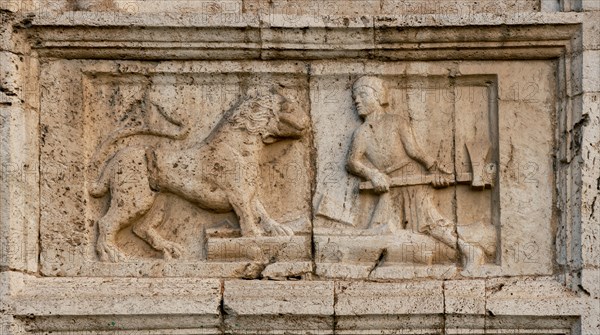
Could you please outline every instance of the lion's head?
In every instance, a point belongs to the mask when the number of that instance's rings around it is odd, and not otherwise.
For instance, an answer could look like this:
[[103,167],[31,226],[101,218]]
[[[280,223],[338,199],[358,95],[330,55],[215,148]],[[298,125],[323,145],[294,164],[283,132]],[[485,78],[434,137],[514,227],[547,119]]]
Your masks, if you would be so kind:
[[236,106],[229,120],[233,127],[237,129],[243,129],[254,135],[260,135],[262,139],[265,143],[272,143],[282,138],[296,138],[301,137],[308,124],[308,118],[300,106],[299,103],[280,94],[272,90],[266,91],[257,91],[249,93],[245,97],[240,104]]

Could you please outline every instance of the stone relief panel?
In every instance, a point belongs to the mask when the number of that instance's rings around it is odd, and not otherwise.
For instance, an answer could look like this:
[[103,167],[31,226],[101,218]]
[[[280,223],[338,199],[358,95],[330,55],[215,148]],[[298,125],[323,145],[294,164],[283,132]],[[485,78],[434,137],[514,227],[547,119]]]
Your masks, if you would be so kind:
[[[451,64],[413,67],[409,65],[372,67],[375,74],[345,73],[336,67],[322,66],[322,72],[312,82],[311,92],[320,91],[320,97],[313,96],[312,108],[317,154],[317,190],[313,202],[315,213],[314,221],[316,272],[320,276],[346,278],[396,279],[420,277],[449,278],[459,276],[484,276],[508,273],[540,272],[550,274],[552,266],[552,227],[545,221],[532,216],[516,218],[512,213],[524,203],[512,194],[532,191],[528,206],[549,216],[553,212],[551,198],[535,196],[552,193],[551,188],[540,190],[539,178],[552,178],[551,165],[547,155],[551,153],[547,140],[553,132],[551,123],[553,91],[540,91],[541,85],[552,87],[543,80],[535,91],[536,99],[507,95],[517,82],[500,71],[463,71]],[[532,137],[538,146],[549,151],[524,155],[526,148],[516,146],[513,139],[534,130],[546,132],[546,139]],[[515,122],[514,116],[531,111],[535,107],[539,119],[531,130],[505,124]],[[512,110],[499,101],[499,89],[508,101],[521,100],[522,111]],[[535,68],[539,77],[549,81],[550,69],[538,63]],[[541,229],[527,241],[523,236],[532,226]],[[514,151],[520,151],[522,160],[514,164]],[[529,268],[521,267],[523,262],[528,263]]]
[[[103,273],[115,275],[261,277],[297,276],[310,271],[310,200],[311,184],[310,157],[311,137],[307,100],[307,77],[301,73],[272,73],[267,70],[252,74],[245,70],[229,73],[201,66],[168,64],[155,65],[126,63],[91,66],[83,62],[63,62],[49,63],[42,76],[51,87],[72,87],[71,91],[43,98],[47,112],[42,118],[43,140],[41,161],[61,167],[58,171],[50,170],[44,174],[42,227],[43,273],[57,275]],[[54,82],[56,73],[66,82]]]
[[44,62],[41,72],[41,254],[42,274],[52,276],[186,276],[254,278],[282,278],[310,276],[384,280],[427,277],[442,278],[553,274],[554,261],[555,216],[553,180],[555,85],[551,61],[346,63],[340,62],[122,62],[61,60]]
[[[8,70],[8,98],[1,119],[3,165],[12,168],[1,193],[3,257],[0,324],[11,333],[247,333],[251,332],[376,333],[527,333],[594,334],[598,328],[598,296],[594,223],[594,140],[598,114],[594,109],[596,83],[589,75],[597,54],[589,44],[593,13],[565,13],[574,5],[535,0],[520,1],[540,15],[492,15],[523,9],[504,0],[490,4],[472,1],[468,12],[446,15],[457,3],[413,6],[405,1],[359,1],[341,9],[316,1],[234,0],[235,7],[178,3],[167,9],[177,15],[164,15],[165,5],[134,7],[131,1],[64,0],[67,12],[48,15],[25,8],[4,10]],[[306,15],[321,7],[337,15]],[[289,18],[287,7],[299,7]],[[396,11],[416,16],[387,15]]]

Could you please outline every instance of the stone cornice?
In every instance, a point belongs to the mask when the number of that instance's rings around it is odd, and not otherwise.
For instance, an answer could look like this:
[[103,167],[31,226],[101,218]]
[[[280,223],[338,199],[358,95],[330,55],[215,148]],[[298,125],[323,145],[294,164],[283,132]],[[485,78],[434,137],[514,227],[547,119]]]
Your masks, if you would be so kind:
[[34,17],[26,30],[32,39],[32,47],[43,57],[107,59],[304,59],[361,58],[384,60],[516,59],[545,59],[559,57],[564,51],[578,48],[576,39],[582,16],[568,13],[552,16],[537,13],[514,17],[490,16],[487,21],[480,18],[453,18],[449,16],[426,15],[420,16],[307,17],[263,16],[258,15],[229,18],[222,16],[184,15],[134,15],[118,13],[69,12],[57,17]]

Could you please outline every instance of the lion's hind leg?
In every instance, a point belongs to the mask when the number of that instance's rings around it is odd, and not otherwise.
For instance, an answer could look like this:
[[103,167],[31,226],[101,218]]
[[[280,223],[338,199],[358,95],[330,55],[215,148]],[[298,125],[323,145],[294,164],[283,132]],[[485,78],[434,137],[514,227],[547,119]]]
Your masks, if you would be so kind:
[[155,249],[161,251],[163,254],[164,259],[179,258],[183,255],[183,248],[180,244],[170,241],[169,241],[161,236],[156,229],[159,225],[163,223],[165,216],[165,201],[163,197],[158,197],[153,206],[146,216],[135,223],[133,227],[133,232],[139,237],[145,241]]
[[152,200],[149,200],[146,206],[139,207],[132,211],[126,211],[124,210],[112,201],[108,212],[98,221],[99,231],[99,235],[96,245],[96,249],[100,260],[114,262],[124,261],[128,258],[121,252],[120,252],[116,244],[116,235],[122,228],[128,226],[133,221],[142,216],[151,208]]
[[120,252],[115,242],[116,234],[119,229],[114,229],[113,227],[121,225],[117,222],[127,221],[127,218],[123,218],[120,211],[111,205],[107,213],[98,221],[99,231],[99,235],[96,244],[96,251],[101,261],[112,262],[126,261],[126,256]]
[[95,246],[100,260],[114,262],[124,261],[127,257],[116,246],[116,236],[120,230],[136,221],[143,216],[152,208],[156,195],[149,185],[147,165],[144,150],[132,148],[124,150],[114,157],[110,171],[106,171],[110,177],[110,191],[111,197],[108,211],[98,222],[99,235]]

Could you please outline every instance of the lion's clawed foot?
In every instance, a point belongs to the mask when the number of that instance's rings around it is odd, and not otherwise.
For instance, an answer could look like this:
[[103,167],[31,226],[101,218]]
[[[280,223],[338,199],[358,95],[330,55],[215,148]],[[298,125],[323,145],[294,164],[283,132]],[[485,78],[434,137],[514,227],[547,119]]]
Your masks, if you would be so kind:
[[101,236],[98,240],[96,247],[97,252],[100,260],[104,262],[114,262],[112,263],[122,262],[127,260],[127,256],[126,256],[118,250],[117,246],[107,240],[106,236]]
[[294,234],[293,230],[292,229],[281,224],[274,220],[270,219],[263,221],[263,227],[267,235],[274,236],[293,236]]
[[163,246],[159,249],[161,250],[163,254],[163,258],[166,260],[175,259],[181,258],[183,256],[184,252],[184,248],[180,244],[173,242],[165,241]]

